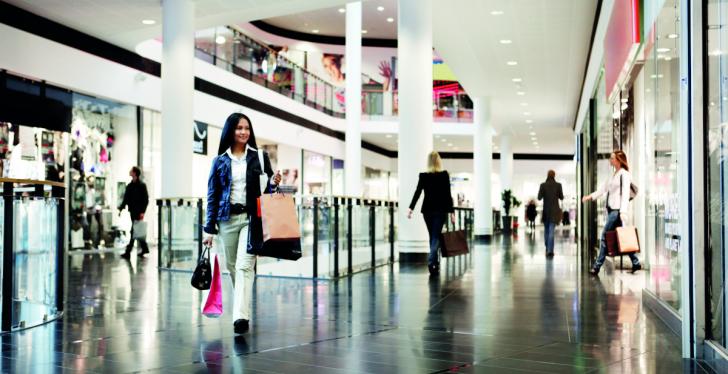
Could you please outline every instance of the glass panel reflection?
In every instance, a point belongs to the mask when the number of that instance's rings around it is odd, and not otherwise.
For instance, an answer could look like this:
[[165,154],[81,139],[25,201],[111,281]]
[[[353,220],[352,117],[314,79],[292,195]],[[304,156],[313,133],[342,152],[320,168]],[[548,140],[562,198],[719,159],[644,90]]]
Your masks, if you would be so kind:
[[13,329],[28,327],[42,323],[56,315],[56,287],[58,228],[58,201],[54,199],[45,199],[41,198],[33,199],[19,198],[14,201],[14,242],[13,307],[13,314],[12,323]]

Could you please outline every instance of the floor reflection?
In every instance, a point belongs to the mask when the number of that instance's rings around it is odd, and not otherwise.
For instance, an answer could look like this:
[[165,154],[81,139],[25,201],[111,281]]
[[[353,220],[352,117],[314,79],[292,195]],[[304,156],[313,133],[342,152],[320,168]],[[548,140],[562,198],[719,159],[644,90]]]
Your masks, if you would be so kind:
[[[545,257],[542,229],[495,237],[491,244],[476,244],[469,255],[442,260],[441,275],[430,277],[425,266],[394,264],[337,281],[324,281],[261,277],[255,282],[251,333],[235,337],[229,312],[218,319],[203,318],[199,312],[202,294],[189,287],[189,274],[157,270],[155,256],[126,262],[111,254],[70,256],[69,304],[64,319],[31,330],[0,336],[3,372],[56,372],[60,371],[109,372],[159,371],[163,372],[340,373],[352,372],[365,373],[597,372],[703,372],[698,363],[680,360],[679,339],[650,313],[643,310],[639,292],[624,285],[630,279],[607,275],[595,279],[579,272],[572,229],[558,231],[555,258]],[[225,308],[232,292],[230,281],[223,282]]]

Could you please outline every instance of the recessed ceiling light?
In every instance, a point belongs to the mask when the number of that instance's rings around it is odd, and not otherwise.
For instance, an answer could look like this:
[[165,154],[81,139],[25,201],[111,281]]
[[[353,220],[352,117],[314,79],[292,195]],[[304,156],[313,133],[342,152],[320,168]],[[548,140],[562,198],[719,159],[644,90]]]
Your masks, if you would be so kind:
[[387,18],[386,21],[390,23],[394,22],[394,19],[391,17]]
[[448,144],[449,147],[453,147],[453,144],[452,143],[448,143]]
[[537,135],[536,134],[535,132],[530,132],[529,134],[533,136]]
[[659,53],[666,53],[670,51],[672,49],[668,48],[659,48],[655,50]]
[[532,142],[533,141],[537,141],[537,138],[535,137],[531,137]]
[[520,96],[524,96],[526,93],[523,91],[518,91],[516,94]]
[[339,8],[338,11],[340,13],[345,13],[346,10],[343,8]]
[[144,25],[153,25],[157,22],[155,20],[149,19],[145,19],[141,21]]
[[723,54],[723,52],[719,49],[715,49],[709,53],[709,55],[714,56],[719,56]]
[[383,6],[379,6],[378,5],[377,10],[381,12],[384,11],[385,8]]
[[366,30],[362,30],[362,34],[366,34],[369,32]]
[[493,10],[495,11],[491,11],[490,14],[496,16],[505,14],[504,13],[504,12],[499,10]]
[[441,138],[441,142],[447,142],[447,140],[443,138],[442,140]]
[[531,119],[527,119],[526,121],[525,119],[525,123],[529,124],[533,122]]
[[224,44],[226,42],[226,38],[224,36],[220,35],[218,35],[215,40],[216,43],[219,44]]
[[663,59],[666,61],[671,61],[672,59],[672,57],[668,56],[667,56]]
[[516,66],[518,64],[517,61],[508,61],[507,64],[509,66]]
[[522,79],[520,78],[513,78],[512,81],[516,83],[518,83],[522,82]]
[[313,29],[312,31],[313,33],[318,34],[320,32],[319,29]]
[[672,33],[667,36],[670,39],[674,39],[678,38],[678,35],[674,33]]
[[520,103],[521,106],[528,106],[528,103],[524,102]]
[[528,116],[532,115],[531,114],[530,112],[523,112],[523,115]]
[[392,135],[390,134],[386,134],[385,137],[388,138],[392,138]]
[[512,42],[511,40],[507,39],[504,39],[500,40],[500,43],[503,44],[511,44]]

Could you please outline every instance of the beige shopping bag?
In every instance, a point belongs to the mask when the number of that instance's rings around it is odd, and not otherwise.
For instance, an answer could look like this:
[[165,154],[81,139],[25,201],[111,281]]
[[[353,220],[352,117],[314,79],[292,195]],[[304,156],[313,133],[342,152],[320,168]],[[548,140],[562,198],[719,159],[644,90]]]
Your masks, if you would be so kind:
[[619,246],[619,252],[622,254],[632,253],[636,253],[640,252],[640,246],[638,234],[636,227],[632,226],[625,226],[616,228],[617,237],[617,241]]
[[263,233],[263,241],[266,242],[270,240],[279,240],[300,239],[300,228],[294,200],[292,196],[278,193],[272,194],[263,194],[259,199]]

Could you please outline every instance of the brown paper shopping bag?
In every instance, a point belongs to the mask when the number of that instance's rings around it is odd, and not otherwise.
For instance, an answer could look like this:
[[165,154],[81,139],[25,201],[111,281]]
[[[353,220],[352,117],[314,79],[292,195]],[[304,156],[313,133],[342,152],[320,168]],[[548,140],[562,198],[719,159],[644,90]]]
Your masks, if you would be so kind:
[[616,228],[617,239],[619,246],[619,252],[622,254],[632,253],[636,253],[640,252],[640,246],[639,239],[636,227],[630,226],[625,226]]

